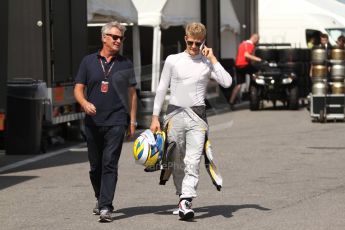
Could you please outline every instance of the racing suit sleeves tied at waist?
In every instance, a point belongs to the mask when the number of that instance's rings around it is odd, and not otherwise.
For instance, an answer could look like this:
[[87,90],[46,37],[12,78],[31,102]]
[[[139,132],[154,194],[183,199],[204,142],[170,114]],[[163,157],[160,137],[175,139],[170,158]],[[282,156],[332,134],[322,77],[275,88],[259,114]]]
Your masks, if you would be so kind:
[[218,169],[215,164],[213,160],[213,156],[212,151],[211,144],[209,140],[207,134],[206,136],[204,148],[205,164],[206,169],[208,173],[211,178],[212,182],[216,187],[218,191],[220,191],[222,186],[222,178]]
[[[183,111],[186,112],[194,121],[194,119],[204,126],[205,129],[208,130],[208,125],[206,121],[206,111],[205,106],[198,106],[190,108],[184,108],[172,105],[168,106],[167,114],[164,120],[164,129],[167,133],[166,134],[168,137],[169,127],[169,122],[173,116]],[[205,161],[205,166],[208,173],[211,178],[213,184],[214,184],[218,191],[220,191],[222,186],[222,178],[218,169],[214,162],[214,156],[213,156],[211,144],[208,138],[207,131],[204,144],[203,153]],[[165,186],[166,181],[168,181],[172,173],[173,167],[173,158],[172,154],[176,144],[175,142],[170,142],[167,139],[168,143],[166,145],[166,150],[162,158],[162,168],[160,178],[160,184]],[[203,109],[200,107],[204,107]]]

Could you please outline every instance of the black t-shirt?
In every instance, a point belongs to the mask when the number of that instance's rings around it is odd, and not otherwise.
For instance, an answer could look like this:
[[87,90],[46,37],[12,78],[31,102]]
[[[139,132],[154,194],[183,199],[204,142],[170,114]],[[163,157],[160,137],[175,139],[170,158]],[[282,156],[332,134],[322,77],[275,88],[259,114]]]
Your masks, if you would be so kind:
[[[85,120],[86,125],[106,126],[117,125],[128,125],[129,119],[128,94],[128,87],[135,86],[136,84],[134,70],[131,61],[120,55],[118,55],[109,62],[97,52],[84,57],[80,65],[78,73],[75,79],[75,83],[80,83],[86,85],[87,90],[86,95],[88,101],[96,106],[96,115],[92,116],[86,115]],[[103,80],[109,82],[108,87],[107,93],[101,92],[101,86]],[[109,75],[105,79],[105,74],[110,70]],[[105,72],[103,72],[101,60],[103,64]]]

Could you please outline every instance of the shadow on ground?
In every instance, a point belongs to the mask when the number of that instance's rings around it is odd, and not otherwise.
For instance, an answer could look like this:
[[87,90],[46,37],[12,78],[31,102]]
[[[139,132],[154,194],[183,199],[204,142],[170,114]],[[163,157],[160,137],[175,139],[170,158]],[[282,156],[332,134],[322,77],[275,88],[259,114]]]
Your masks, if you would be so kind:
[[[222,216],[226,218],[232,217],[234,212],[243,209],[254,209],[262,211],[267,211],[272,210],[256,204],[245,204],[243,205],[215,205],[202,207],[198,207],[193,210],[197,213],[194,220],[212,217],[217,216]],[[172,215],[172,210],[176,208],[176,205],[164,205],[160,206],[154,206],[132,207],[116,210],[118,211],[114,212],[121,215],[116,215],[114,219],[116,220],[134,217],[135,216],[148,214],[153,213],[159,215]]]
[[[2,174],[6,174],[11,173],[38,169],[54,167],[66,165],[77,164],[87,162],[88,160],[87,152],[83,151],[75,151],[77,152],[66,151],[66,153],[61,154],[37,161],[21,166],[1,172],[0,175]],[[1,184],[0,182],[0,188],[1,186],[2,182]]]
[[194,218],[196,219],[200,219],[207,218],[215,216],[222,216],[228,218],[232,217],[234,212],[235,212],[242,209],[254,209],[262,211],[267,211],[272,210],[256,204],[245,204],[243,205],[218,205],[195,208],[194,211],[198,213],[199,212],[204,214],[198,215]]
[[0,190],[4,189],[11,186],[24,182],[38,177],[34,176],[0,176]]

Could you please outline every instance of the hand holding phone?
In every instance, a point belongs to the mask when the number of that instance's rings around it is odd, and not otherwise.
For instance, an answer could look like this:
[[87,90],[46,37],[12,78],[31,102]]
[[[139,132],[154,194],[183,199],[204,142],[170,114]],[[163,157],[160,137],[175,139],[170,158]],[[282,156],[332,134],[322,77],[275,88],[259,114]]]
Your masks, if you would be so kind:
[[209,48],[205,45],[204,44],[201,52],[201,54],[211,61],[212,64],[216,64],[214,63],[218,62],[216,57],[214,56],[212,48]]
[[205,46],[205,39],[200,46],[199,49],[202,54],[202,52]]

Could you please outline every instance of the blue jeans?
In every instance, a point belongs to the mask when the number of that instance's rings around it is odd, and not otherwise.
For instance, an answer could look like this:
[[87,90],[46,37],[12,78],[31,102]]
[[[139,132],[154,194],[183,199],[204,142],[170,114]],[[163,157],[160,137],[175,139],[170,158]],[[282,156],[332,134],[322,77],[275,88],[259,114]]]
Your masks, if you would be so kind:
[[85,126],[88,150],[88,156],[90,164],[90,179],[94,190],[95,196],[98,200],[99,210],[104,209],[113,210],[113,206],[112,204],[114,197],[118,175],[118,163],[121,153],[124,136],[125,136],[126,126]]

